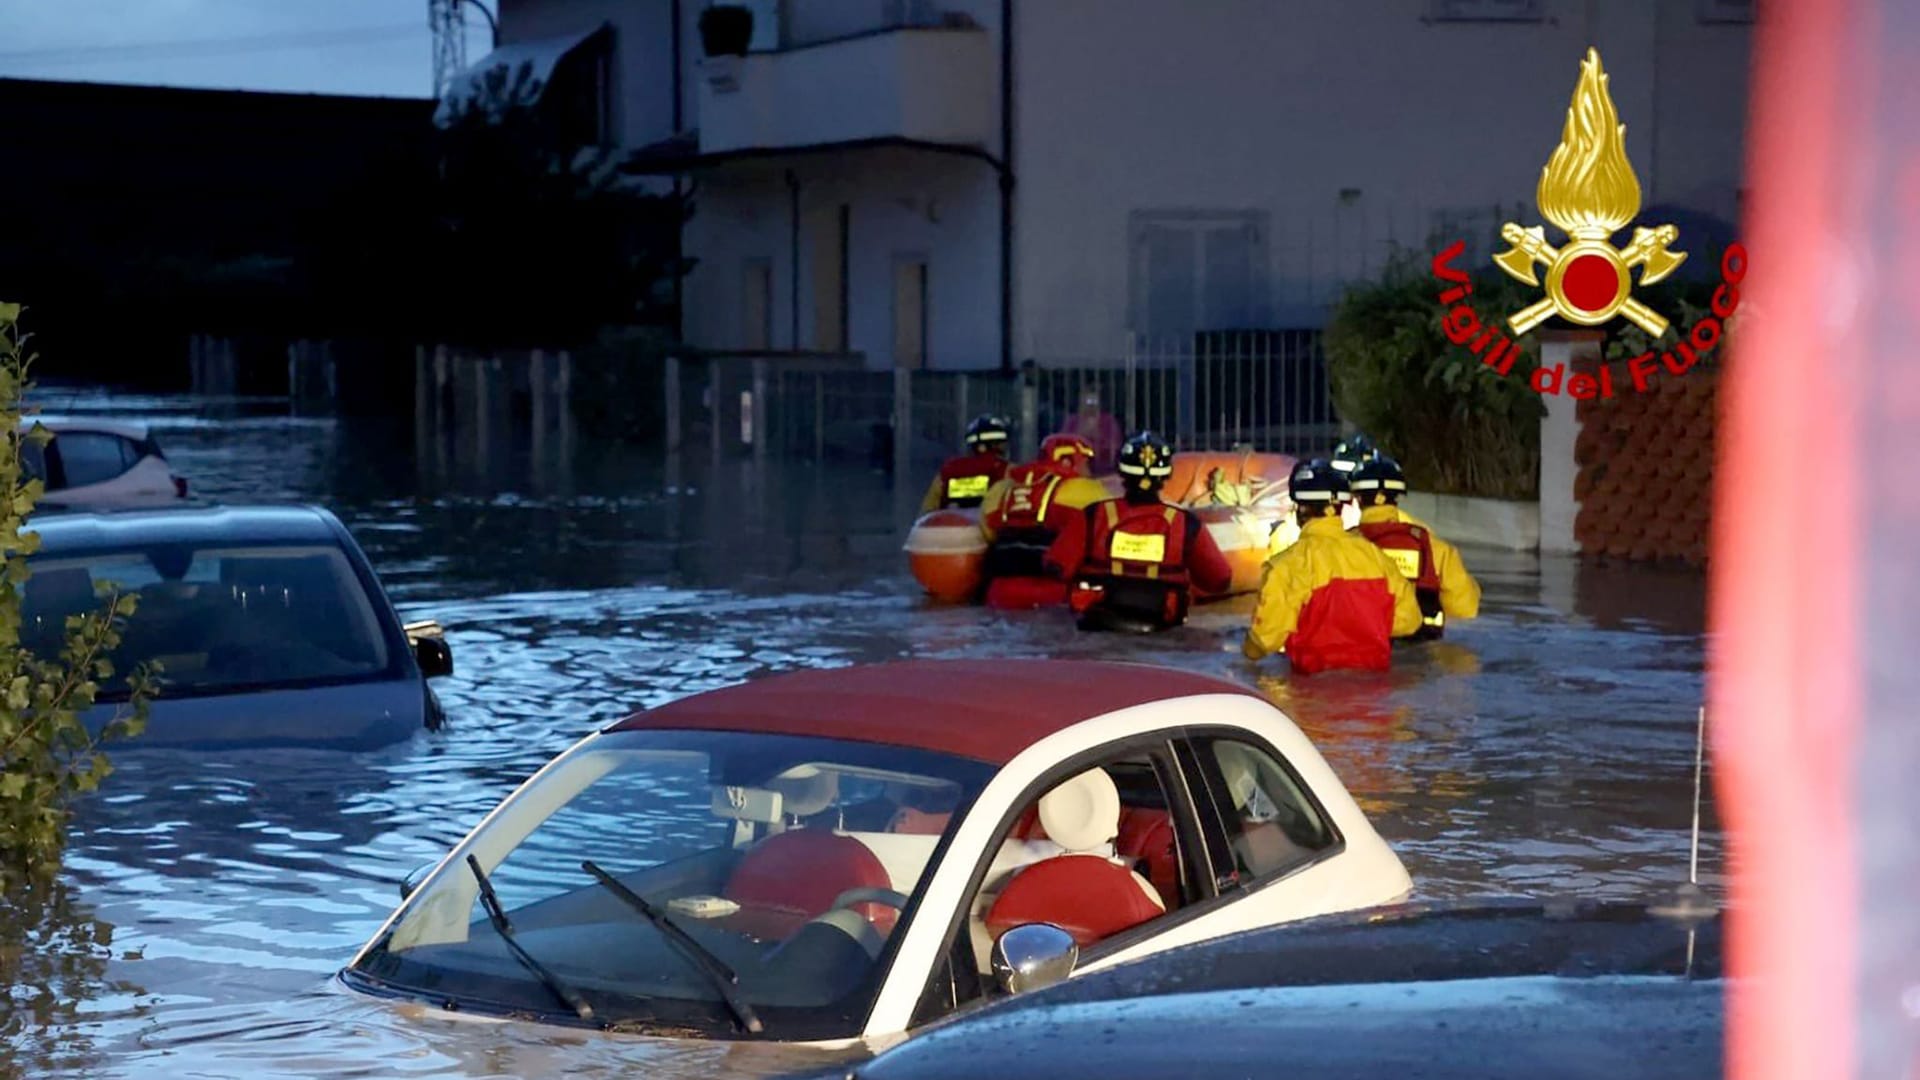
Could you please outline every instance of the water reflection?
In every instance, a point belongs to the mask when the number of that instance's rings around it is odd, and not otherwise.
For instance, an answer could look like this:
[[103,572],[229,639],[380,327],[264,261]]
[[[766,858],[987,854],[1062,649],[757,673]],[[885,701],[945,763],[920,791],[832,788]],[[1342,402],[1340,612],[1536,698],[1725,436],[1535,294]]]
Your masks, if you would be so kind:
[[[309,756],[120,754],[106,792],[81,807],[69,865],[70,907],[112,925],[112,953],[76,982],[23,965],[16,986],[76,986],[73,1011],[38,1018],[15,1002],[3,1050],[27,1062],[35,1044],[90,1043],[89,1075],[333,1075],[766,1074],[772,1048],[690,1047],[413,1016],[333,992],[326,980],[388,915],[406,872],[439,856],[524,778],[582,735],[632,710],[773,672],[912,656],[1097,656],[1173,665],[1255,684],[1301,723],[1407,863],[1423,897],[1526,893],[1626,897],[1684,876],[1691,809],[1694,722],[1704,661],[1698,578],[1468,550],[1485,590],[1484,618],[1452,628],[1447,641],[1407,648],[1390,675],[1287,679],[1284,665],[1249,666],[1237,653],[1248,600],[1201,609],[1187,628],[1151,639],[1079,634],[1063,612],[1004,614],[926,605],[904,571],[899,535],[917,495],[862,464],[767,469],[583,443],[571,468],[502,450],[481,470],[463,465],[456,447],[420,458],[408,430],[274,415],[284,404],[240,404],[216,416],[202,401],[63,395],[61,411],[134,413],[149,422],[194,490],[217,498],[310,500],[334,507],[367,549],[406,617],[436,617],[448,631],[458,670],[438,687],[451,727],[372,754]],[[1721,857],[1710,806],[1703,868],[1717,885]]]

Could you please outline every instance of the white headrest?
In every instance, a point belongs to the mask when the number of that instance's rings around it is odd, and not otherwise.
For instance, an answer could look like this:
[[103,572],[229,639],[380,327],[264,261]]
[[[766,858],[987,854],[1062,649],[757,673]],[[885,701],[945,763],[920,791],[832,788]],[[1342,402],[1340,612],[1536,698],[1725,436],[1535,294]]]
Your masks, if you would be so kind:
[[824,811],[833,805],[838,795],[838,778],[836,774],[825,772],[815,767],[803,765],[791,769],[770,781],[768,786],[782,795],[785,814],[800,817],[809,817]]
[[1236,810],[1247,807],[1257,788],[1257,766],[1247,751],[1239,747],[1225,743],[1215,743],[1215,753],[1227,786],[1232,805]]
[[1041,798],[1038,809],[1039,820],[1048,837],[1069,852],[1094,851],[1113,841],[1118,835],[1121,807],[1119,795],[1112,779],[1102,769],[1095,767],[1063,783]]

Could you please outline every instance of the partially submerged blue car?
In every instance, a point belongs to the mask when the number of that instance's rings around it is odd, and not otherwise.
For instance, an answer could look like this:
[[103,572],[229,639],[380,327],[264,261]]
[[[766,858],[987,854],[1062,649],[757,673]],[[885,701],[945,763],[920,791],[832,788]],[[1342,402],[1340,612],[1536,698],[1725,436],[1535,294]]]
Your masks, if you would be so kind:
[[1006,996],[976,1011],[956,1015],[866,1062],[804,1074],[805,1080],[1185,1080],[1191,1078],[1289,1077],[1335,1080],[1416,1077],[1426,1080],[1619,1080],[1697,1080],[1722,1075],[1725,989],[1721,916],[1657,905],[1519,903],[1385,908],[1253,931],[1190,946],[1064,981],[1076,958],[1072,938],[1045,925],[1023,926],[1003,937],[994,962]]
[[28,527],[42,538],[23,593],[21,643],[44,656],[60,653],[66,616],[101,609],[97,588],[108,581],[139,598],[115,654],[116,681],[105,685],[87,722],[97,732],[126,702],[125,673],[144,660],[160,664],[160,686],[145,733],[126,745],[211,749],[294,745],[359,751],[397,742],[443,723],[441,708],[426,680],[452,672],[451,655],[436,625],[403,625],[362,550],[334,514],[312,506],[254,506],[63,514],[32,518]]

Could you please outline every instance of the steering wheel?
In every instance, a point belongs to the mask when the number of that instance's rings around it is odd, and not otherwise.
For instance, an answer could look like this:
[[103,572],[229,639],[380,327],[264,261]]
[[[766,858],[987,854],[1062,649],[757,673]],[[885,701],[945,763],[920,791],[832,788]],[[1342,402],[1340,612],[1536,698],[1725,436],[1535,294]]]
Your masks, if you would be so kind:
[[892,889],[877,887],[857,887],[843,891],[837,895],[832,903],[830,910],[846,909],[860,903],[879,903],[891,907],[897,912],[903,912],[909,901],[908,896]]

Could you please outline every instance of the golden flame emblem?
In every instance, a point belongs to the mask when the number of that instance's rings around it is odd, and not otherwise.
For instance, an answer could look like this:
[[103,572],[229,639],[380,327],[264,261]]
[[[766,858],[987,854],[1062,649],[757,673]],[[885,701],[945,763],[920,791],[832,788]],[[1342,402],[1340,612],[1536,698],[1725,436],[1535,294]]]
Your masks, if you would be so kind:
[[1547,242],[1543,227],[1523,228],[1511,222],[1502,225],[1501,236],[1512,247],[1492,260],[1508,275],[1528,285],[1541,285],[1534,264],[1546,267],[1545,298],[1512,315],[1507,321],[1515,334],[1524,334],[1555,313],[1577,325],[1594,326],[1622,316],[1656,338],[1667,330],[1669,321],[1632,297],[1631,269],[1642,267],[1639,285],[1650,285],[1670,275],[1687,258],[1685,253],[1669,249],[1679,235],[1676,227],[1637,228],[1625,249],[1614,248],[1610,236],[1634,220],[1640,209],[1641,191],[1625,148],[1625,125],[1619,121],[1597,50],[1590,48],[1584,58],[1561,140],[1542,173],[1535,200],[1542,217],[1564,231],[1571,241],[1558,249]]

